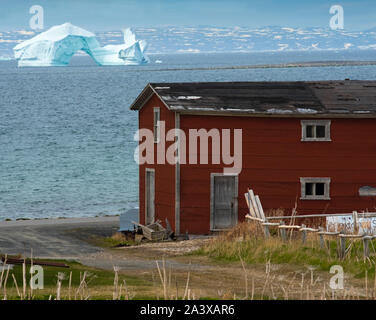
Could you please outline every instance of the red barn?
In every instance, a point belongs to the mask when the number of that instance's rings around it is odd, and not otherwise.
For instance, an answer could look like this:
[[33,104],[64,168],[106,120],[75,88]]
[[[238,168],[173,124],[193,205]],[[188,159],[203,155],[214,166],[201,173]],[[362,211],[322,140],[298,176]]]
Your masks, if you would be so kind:
[[[139,220],[143,224],[159,219],[163,221],[167,218],[176,233],[206,234],[212,231],[227,229],[243,219],[248,209],[243,194],[251,187],[260,196],[264,210],[283,208],[288,214],[297,205],[298,214],[319,213],[341,213],[375,209],[376,182],[376,81],[344,81],[294,82],[226,82],[204,83],[150,83],[132,104],[131,109],[139,111],[139,127],[151,133],[140,134],[139,195]],[[150,147],[146,148],[146,141],[151,139]],[[171,161],[171,155],[175,155],[175,162]]]

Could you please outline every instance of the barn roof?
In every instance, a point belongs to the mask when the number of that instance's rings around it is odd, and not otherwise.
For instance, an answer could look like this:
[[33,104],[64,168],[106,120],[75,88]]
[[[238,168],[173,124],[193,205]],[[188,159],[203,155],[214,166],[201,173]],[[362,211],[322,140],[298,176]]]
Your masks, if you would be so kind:
[[185,113],[229,113],[268,115],[304,115],[339,115],[351,117],[356,116],[376,116],[376,81],[345,80],[341,81],[284,82],[204,82],[182,83],[149,83],[131,106],[131,110],[140,110],[150,97],[155,93],[169,110]]

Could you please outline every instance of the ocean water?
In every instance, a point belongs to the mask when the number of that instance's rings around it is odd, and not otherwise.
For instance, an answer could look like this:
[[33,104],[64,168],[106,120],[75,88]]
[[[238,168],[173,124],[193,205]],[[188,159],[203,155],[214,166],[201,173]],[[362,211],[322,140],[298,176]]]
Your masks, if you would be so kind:
[[[227,81],[260,81],[352,79],[376,79],[376,66],[271,69],[215,70],[215,67],[305,61],[332,60],[376,60],[376,51],[350,52],[338,52],[229,54],[184,54],[151,56],[152,63],[146,66],[132,67],[97,67],[88,57],[74,57],[69,67],[51,68],[17,68],[15,61],[0,61],[0,219],[63,217],[75,217],[119,214],[138,206],[138,168],[133,159],[136,142],[132,140],[137,127],[137,112],[129,111],[129,106],[148,82]],[[193,70],[210,67],[214,70]]]

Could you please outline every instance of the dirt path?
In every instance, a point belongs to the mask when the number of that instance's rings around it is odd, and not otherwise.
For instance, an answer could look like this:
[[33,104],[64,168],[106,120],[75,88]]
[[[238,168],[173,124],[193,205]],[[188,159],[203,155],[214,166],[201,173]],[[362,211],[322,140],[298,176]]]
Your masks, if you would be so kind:
[[82,264],[102,269],[113,270],[114,265],[122,270],[138,270],[156,269],[156,262],[162,264],[163,260],[168,268],[184,270],[200,270],[207,269],[207,266],[196,263],[191,263],[186,259],[181,259],[181,256],[186,253],[194,251],[204,244],[205,240],[198,239],[194,240],[175,242],[149,243],[137,245],[137,246],[112,249],[108,249],[82,256],[78,259]]
[[88,234],[98,236],[110,236],[119,228],[119,217],[115,216],[109,217],[84,218],[64,219],[25,220],[17,221],[6,221],[0,222],[0,253],[5,253],[14,255],[21,254],[29,257],[32,249],[33,257],[43,258],[76,259],[84,255],[90,254],[103,251],[103,249],[94,246],[85,241]]

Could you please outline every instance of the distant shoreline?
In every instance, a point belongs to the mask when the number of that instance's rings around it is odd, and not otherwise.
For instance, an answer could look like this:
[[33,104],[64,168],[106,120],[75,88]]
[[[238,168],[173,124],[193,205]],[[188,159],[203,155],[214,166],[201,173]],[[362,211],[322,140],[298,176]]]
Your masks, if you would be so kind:
[[348,61],[323,61],[301,62],[286,63],[276,64],[269,64],[234,66],[205,67],[181,68],[166,68],[138,70],[141,71],[148,71],[146,72],[155,71],[194,71],[217,70],[228,70],[251,69],[261,69],[284,68],[294,68],[317,67],[330,67],[353,66],[363,66],[376,65],[376,61]]
[[73,218],[75,217],[63,218],[52,218],[30,219],[6,220],[0,221],[0,228],[5,227],[20,227],[35,226],[58,225],[70,224],[74,225],[79,224],[98,223],[103,222],[114,222],[119,221],[119,215],[108,215],[110,216],[86,217],[81,217]]
[[[126,67],[126,70],[122,70],[125,72],[157,72],[180,71],[198,71],[225,70],[268,69],[298,68],[319,67],[338,67],[361,66],[369,66],[376,65],[376,61],[371,61],[339,60],[335,60],[331,61],[315,61],[293,62],[289,63],[267,64],[244,65],[224,66],[202,67],[178,68],[167,68],[169,67],[161,68],[144,68],[151,65],[139,66],[97,66],[100,67]],[[66,66],[53,66],[58,68],[63,67],[70,67],[70,65]],[[32,67],[22,67],[25,68],[39,68],[37,67]],[[10,60],[2,60],[5,61],[12,61]]]

